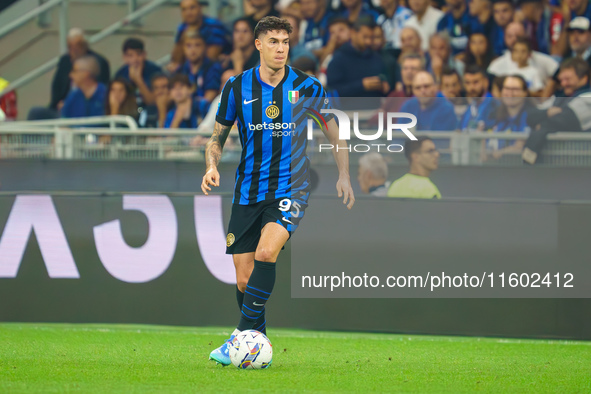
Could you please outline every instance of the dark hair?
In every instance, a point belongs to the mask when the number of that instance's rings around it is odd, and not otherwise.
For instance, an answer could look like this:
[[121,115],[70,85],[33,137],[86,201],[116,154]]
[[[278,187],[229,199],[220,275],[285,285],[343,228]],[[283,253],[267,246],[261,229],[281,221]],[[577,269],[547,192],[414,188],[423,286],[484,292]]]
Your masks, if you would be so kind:
[[315,73],[317,69],[317,66],[316,61],[308,56],[301,56],[294,61],[293,60],[292,67],[300,70],[305,72],[308,71],[312,71]]
[[494,77],[492,80],[492,86],[495,87],[500,91],[502,90],[504,82],[506,78],[506,76],[494,76]]
[[366,27],[367,27],[373,30],[377,25],[376,24],[372,17],[368,16],[364,16],[358,19],[357,19],[353,25],[353,30],[357,31],[356,32],[360,31],[361,28]]
[[330,19],[328,24],[328,28],[329,30],[331,26],[337,24],[343,24],[347,25],[348,28],[351,28],[352,26],[351,22],[347,19],[342,17],[335,17]]
[[462,79],[457,70],[456,69],[446,65],[446,66],[443,67],[441,74],[441,79],[443,79],[443,77],[456,76],[461,85]]
[[517,44],[521,44],[526,45],[527,48],[529,53],[533,52],[532,51],[532,46],[530,40],[526,37],[518,37],[515,42],[514,45]]
[[243,22],[247,23],[253,33],[256,27],[256,25],[254,21],[251,17],[242,17],[237,19],[233,22],[232,27],[234,29],[238,23]]
[[123,53],[124,53],[128,50],[136,50],[142,52],[145,50],[144,43],[143,41],[137,38],[128,38],[128,39],[124,41],[122,48]]
[[[482,58],[482,67],[487,69],[490,64],[494,58],[494,54],[492,46],[490,41],[484,33],[477,32],[471,34],[469,37],[470,40],[474,35],[482,35],[486,39],[487,45],[487,49],[485,53]],[[478,60],[475,55],[471,52],[469,42],[466,48],[465,63],[467,67],[471,65],[478,65]]]
[[467,66],[464,71],[464,75],[468,74],[472,75],[477,74],[481,74],[484,78],[488,78],[488,76],[485,69],[475,64],[474,64]]
[[[128,115],[136,118],[138,114],[137,109],[136,97],[133,89],[130,83],[126,79],[122,78],[117,78],[110,81],[108,86],[107,93],[105,100],[105,115]],[[112,114],[110,104],[110,94],[112,86],[118,82],[124,86],[126,94],[124,101],[121,103],[118,114]]]
[[567,69],[573,69],[578,78],[581,79],[586,76],[588,77],[590,69],[589,68],[589,64],[584,60],[580,58],[570,58],[562,62],[560,66],[560,72],[561,72]]
[[520,82],[524,91],[528,91],[528,87],[527,82],[522,75],[512,74],[511,75],[507,75],[502,78],[500,88],[502,89],[504,86],[505,81],[509,78],[511,78],[518,79]]
[[169,78],[169,88],[171,89],[173,88],[175,84],[179,83],[183,85],[187,86],[191,88],[193,87],[193,85],[190,80],[188,76],[185,74],[180,73],[176,73]]
[[165,78],[167,81],[167,85],[169,80],[169,79],[167,75],[161,72],[160,72],[153,74],[150,79],[150,86],[152,86],[154,82],[158,79]]
[[421,148],[424,141],[432,141],[432,139],[428,137],[424,136],[419,136],[416,141],[414,140],[406,140],[404,148],[404,152],[405,156],[409,162],[410,164],[411,160],[411,157],[412,153],[418,152]]
[[257,39],[261,34],[265,34],[270,31],[284,31],[291,35],[292,31],[292,27],[290,23],[285,19],[280,18],[272,16],[266,16],[259,21],[256,26],[254,30],[255,39]]

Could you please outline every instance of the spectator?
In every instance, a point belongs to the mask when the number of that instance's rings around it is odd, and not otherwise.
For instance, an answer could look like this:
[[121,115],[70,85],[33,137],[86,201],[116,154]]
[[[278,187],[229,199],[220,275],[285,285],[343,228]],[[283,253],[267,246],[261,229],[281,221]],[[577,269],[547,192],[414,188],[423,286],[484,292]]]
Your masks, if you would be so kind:
[[326,4],[326,0],[300,0],[300,2],[302,17],[306,23],[306,28],[303,37],[303,44],[307,50],[312,52],[317,58],[321,58],[323,54],[323,49],[328,43],[330,35],[329,32],[329,22],[333,15],[328,9]]
[[413,96],[412,89],[412,82],[417,72],[425,70],[425,61],[422,55],[409,53],[402,56],[401,63],[401,74],[402,82],[397,83],[396,90],[391,91],[388,95],[386,101],[385,99],[380,108],[369,120],[369,124],[374,126],[379,124],[380,113],[382,116],[383,124],[386,124],[385,114],[389,112],[399,112],[401,107],[407,99]]
[[401,50],[399,58],[400,59],[406,54],[412,53],[413,54],[424,54],[422,47],[421,37],[416,29],[412,27],[404,27],[401,32]]
[[[182,23],[178,26],[175,38],[175,43],[179,43],[185,31],[189,31],[198,32],[205,40],[207,48],[207,57],[213,60],[217,60],[222,51],[229,46],[229,33],[221,22],[216,19],[208,17],[203,15],[202,7],[199,0],[181,0],[180,5]],[[175,51],[178,54],[182,54],[182,46],[178,45]],[[177,64],[182,64],[183,58],[176,55],[177,59],[172,58],[177,61]]]
[[[538,70],[541,79],[545,86],[545,90],[542,94],[543,98],[553,95],[555,85],[552,78],[558,68],[558,64],[551,56],[533,50],[527,64]],[[509,49],[501,56],[491,62],[488,69],[488,73],[492,75],[506,75],[506,70],[515,70],[516,66],[511,57],[511,52]],[[525,37],[525,31],[523,25],[516,22],[512,22],[505,28],[505,41],[507,48],[511,49],[519,37]]]
[[294,61],[291,66],[294,68],[298,69],[311,76],[316,77],[317,65],[315,61],[308,57],[301,57]]
[[193,96],[194,103],[198,108],[200,113],[207,113],[210,103],[217,95],[220,88],[220,80],[222,72],[220,64],[211,60],[206,57],[206,50],[205,39],[195,32],[187,31],[181,40],[183,47],[186,61],[179,71],[189,77],[189,80],[194,89]]
[[107,91],[107,97],[105,103],[105,115],[125,115],[133,117],[137,119],[138,115],[137,105],[131,85],[125,79],[115,79],[109,83]]
[[284,19],[288,20],[288,21],[292,27],[292,31],[289,36],[290,36],[289,49],[289,59],[290,63],[302,57],[307,57],[316,61],[316,57],[312,52],[308,51],[304,45],[299,43],[300,37],[300,26],[301,20],[293,15],[283,15]]
[[490,37],[491,46],[493,47],[493,52],[497,57],[503,54],[507,48],[505,41],[504,29],[512,22],[515,14],[515,7],[512,0],[493,0],[493,18],[495,23],[495,27]]
[[570,0],[564,2],[570,12],[567,12],[565,16],[570,17],[567,21],[565,18],[565,22],[567,23],[575,19],[576,17],[583,16],[590,20],[591,20],[591,3],[586,0]]
[[443,12],[431,6],[429,0],[409,0],[409,7],[414,13],[406,22],[404,26],[414,28],[419,34],[421,38],[422,48],[423,51],[427,51],[430,36],[436,32],[439,21],[443,16]]
[[256,25],[263,17],[270,16],[280,17],[279,12],[275,8],[276,0],[244,0],[244,13],[247,17],[251,19],[252,23]]
[[466,49],[468,42],[468,37],[474,30],[478,31],[481,28],[477,18],[470,15],[467,5],[466,0],[446,0],[447,11],[440,20],[437,25],[437,32],[447,32],[451,39],[451,45],[454,56],[462,52]]
[[475,65],[485,69],[486,70],[492,61],[494,57],[490,44],[486,36],[482,33],[473,33],[469,38],[468,49],[465,54],[464,61],[466,68]]
[[[569,24],[567,29],[568,41],[571,52],[566,56],[565,60],[571,58],[581,58],[591,65],[591,25],[590,20],[585,17],[575,17]],[[544,96],[550,96],[555,92],[556,88],[559,84],[559,70],[557,65],[554,70],[553,77],[548,83],[544,92]]]
[[470,131],[477,130],[481,131],[486,130],[491,126],[490,121],[494,112],[497,108],[498,104],[488,90],[489,82],[485,70],[477,66],[471,66],[466,68],[464,75],[464,86],[469,104],[467,109],[460,123],[459,127],[462,131],[466,130]]
[[398,50],[401,48],[401,43],[400,34],[406,22],[412,15],[412,11],[404,6],[400,5],[398,0],[379,0],[382,8],[382,13],[378,17],[377,24],[382,27],[383,33],[386,40],[386,48]]
[[[14,121],[17,117],[17,96],[15,90],[10,91],[5,93],[0,97],[0,109],[4,114],[4,120],[9,120]],[[0,94],[10,85],[9,81],[5,79],[0,77]],[[58,116],[55,114],[54,118]],[[47,110],[45,107],[43,110]]]
[[451,102],[454,107],[454,111],[458,122],[460,121],[467,109],[467,101],[464,95],[461,76],[459,74],[455,69],[448,67],[444,67],[441,76],[441,85],[440,89],[442,94]]
[[370,9],[369,3],[362,0],[341,0],[341,4],[344,8],[344,10],[340,16],[347,19],[350,23],[354,24],[358,21],[364,18],[371,18],[375,22],[379,16],[378,12],[371,8]]
[[503,82],[505,77],[501,76],[494,76],[491,83],[491,95],[495,98],[501,98],[501,93]]
[[[558,56],[562,56],[565,49],[563,44],[561,48],[557,48],[552,41],[553,32],[551,31],[551,27],[560,29],[560,24],[554,26],[551,21],[554,15],[549,6],[545,4],[543,0],[518,0],[520,11],[520,18],[525,28],[526,36],[532,44],[532,49],[544,53]],[[563,17],[558,15],[560,19]]]
[[539,96],[544,86],[541,77],[539,70],[529,64],[529,60],[531,57],[532,52],[531,45],[528,39],[524,37],[518,39],[511,49],[512,60],[516,66],[516,69],[506,71],[507,74],[516,74],[522,76],[526,82],[529,91],[532,96]]
[[151,77],[155,74],[163,72],[156,64],[148,60],[143,41],[136,38],[129,38],[124,43],[122,47],[124,65],[115,73],[115,78],[122,78],[130,82],[136,93],[136,98],[138,103],[138,107],[142,108],[148,105],[153,104],[154,100],[153,96],[150,90],[150,83]]
[[412,85],[413,92],[415,97],[411,98],[404,103],[401,108],[401,112],[406,112],[415,115],[417,119],[416,131],[452,131],[457,128],[457,124],[453,106],[446,98],[437,97],[437,86],[432,75],[425,71],[419,71],[414,77]]
[[433,141],[429,137],[420,136],[416,141],[410,140],[405,141],[404,153],[410,165],[409,172],[391,184],[387,193],[387,197],[400,198],[431,199],[441,199],[441,194],[437,187],[429,178],[432,172],[438,168],[439,157],[439,153]]
[[444,32],[438,32],[431,36],[429,46],[429,50],[427,54],[427,70],[433,74],[437,83],[440,83],[443,69],[446,66],[456,70],[461,76],[463,73],[464,64],[460,61],[452,57],[452,52],[450,38],[447,32],[443,31]]
[[100,67],[98,62],[95,57],[91,55],[81,57],[77,58],[74,62],[70,77],[76,88],[69,92],[64,102],[61,112],[62,118],[69,118],[99,116],[105,115],[105,104],[107,96],[107,86],[97,81],[100,74]]
[[[500,104],[495,114],[493,132],[529,133],[529,127],[527,122],[528,116],[535,108],[527,98],[528,94],[527,82],[521,75],[510,75],[503,78],[502,83]],[[483,141],[485,150],[483,159],[486,160],[492,158],[496,160],[507,154],[516,153],[521,153],[526,140],[511,141],[511,140],[488,139]]]
[[319,74],[319,80],[325,87],[327,84],[327,78],[326,73],[328,66],[331,62],[335,51],[351,40],[351,25],[346,18],[333,18],[329,24],[329,30],[330,38],[328,43],[323,50],[323,56],[321,59],[321,64]]
[[146,107],[140,114],[138,123],[141,127],[156,128],[163,128],[169,108],[172,102],[170,98],[169,87],[169,78],[164,74],[161,73],[153,75],[151,81],[150,80],[155,103]]
[[373,30],[372,50],[379,54],[384,65],[386,79],[390,87],[393,87],[400,79],[400,67],[398,63],[397,57],[395,54],[396,51],[391,48],[387,48],[386,40],[382,26],[376,25]]
[[366,194],[377,197],[386,197],[389,185],[391,183],[387,182],[388,174],[388,166],[382,155],[376,152],[371,153],[366,153],[359,158],[358,179],[361,191]]
[[589,85],[589,66],[587,62],[579,58],[572,58],[563,62],[560,67],[559,76],[562,90],[552,106],[546,110],[538,110],[534,116],[529,116],[529,121],[532,131],[526,142],[522,157],[527,163],[534,164],[545,144],[547,135],[552,132],[563,131],[591,131],[591,102],[586,98],[576,98],[581,96],[588,97],[591,92]]
[[260,55],[254,44],[254,30],[255,26],[250,18],[243,17],[236,20],[233,25],[233,50],[227,58],[227,61],[223,63],[223,69],[228,69],[233,70],[231,76],[237,75],[248,69],[252,68],[258,65],[260,60]]
[[184,74],[176,74],[171,77],[169,83],[170,95],[175,107],[170,109],[167,115],[164,125],[165,128],[180,128],[197,129],[197,112],[193,104],[192,97],[194,87],[191,83],[188,76]]
[[493,16],[491,0],[472,0],[468,2],[469,11],[470,15],[476,18],[476,26],[471,30],[470,34],[478,32],[483,33],[488,40],[492,35],[493,31],[495,27],[495,24]]
[[372,43],[371,47],[373,51],[380,53],[384,49],[386,42],[384,35],[384,32],[381,26],[376,24],[376,25],[373,30]]
[[110,73],[109,62],[101,55],[89,49],[88,43],[85,38],[82,29],[76,28],[71,28],[68,34],[67,41],[68,53],[61,56],[59,60],[57,68],[53,78],[51,90],[51,99],[49,108],[55,111],[59,110],[70,89],[72,82],[70,79],[70,73],[72,69],[73,62],[78,58],[89,55],[93,56],[97,59],[100,69],[98,77],[98,81],[104,84],[108,84],[110,79]]
[[373,30],[375,23],[370,19],[363,19],[356,22],[350,43],[346,43],[336,51],[333,59],[327,69],[328,84],[331,88],[336,90],[341,97],[364,97],[379,96],[387,94],[390,86],[384,80],[384,66],[381,57],[371,49]]

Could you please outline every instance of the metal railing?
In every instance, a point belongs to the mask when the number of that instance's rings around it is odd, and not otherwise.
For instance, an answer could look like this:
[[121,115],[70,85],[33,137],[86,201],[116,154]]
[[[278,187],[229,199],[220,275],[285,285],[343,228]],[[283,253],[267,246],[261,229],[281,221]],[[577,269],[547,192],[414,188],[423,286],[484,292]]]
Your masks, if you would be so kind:
[[[132,118],[120,116],[94,118],[28,122],[7,122],[0,125],[0,158],[43,158],[63,160],[152,160],[203,161],[205,144],[211,133],[206,131],[161,129],[139,129]],[[499,154],[500,149],[492,150],[488,147],[495,141],[506,141],[499,146],[511,146],[528,137],[520,133],[497,133],[415,132],[417,136],[423,135],[431,137],[440,153],[440,164],[454,165],[522,166],[520,149],[508,150],[503,154]],[[556,133],[548,136],[548,141],[539,164],[551,166],[591,166],[591,133]],[[351,163],[356,163],[359,156],[369,151],[375,152],[379,146],[383,155],[390,163],[403,165],[407,164],[403,153],[389,153],[387,146],[405,143],[401,135],[390,141],[385,140],[369,141],[349,140]],[[327,142],[320,132],[309,144],[307,152],[312,162],[316,164],[334,162],[331,149],[319,150],[319,145]],[[241,148],[238,134],[234,129],[224,148],[223,161],[237,162],[240,158]],[[117,128],[116,125],[127,125],[127,129]],[[101,124],[106,127],[96,127]]]
[[[68,25],[67,21],[68,9],[68,0],[50,0],[12,22],[0,28],[0,38],[15,29],[20,27],[32,19],[54,7],[61,6],[60,13],[60,26],[59,30],[60,38],[60,54],[67,52],[67,35]],[[116,32],[120,29],[138,20],[170,0],[153,0],[118,21],[106,27],[99,32],[88,38],[88,43],[93,44]],[[54,68],[58,63],[60,56],[57,56],[50,60],[30,71],[14,81],[0,93],[0,97],[9,92],[19,88],[29,83]],[[129,10],[133,9],[138,5],[130,3]]]

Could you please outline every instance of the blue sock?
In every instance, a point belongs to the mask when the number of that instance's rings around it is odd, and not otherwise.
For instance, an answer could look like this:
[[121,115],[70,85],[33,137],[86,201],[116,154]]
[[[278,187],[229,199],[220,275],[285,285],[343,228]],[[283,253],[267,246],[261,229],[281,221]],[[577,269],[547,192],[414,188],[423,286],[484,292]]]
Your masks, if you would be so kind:
[[251,329],[256,329],[264,333],[265,324],[264,315],[265,305],[273,289],[276,277],[276,264],[272,263],[255,260],[254,268],[247,285],[243,300],[241,312],[241,318],[237,328],[241,331]]

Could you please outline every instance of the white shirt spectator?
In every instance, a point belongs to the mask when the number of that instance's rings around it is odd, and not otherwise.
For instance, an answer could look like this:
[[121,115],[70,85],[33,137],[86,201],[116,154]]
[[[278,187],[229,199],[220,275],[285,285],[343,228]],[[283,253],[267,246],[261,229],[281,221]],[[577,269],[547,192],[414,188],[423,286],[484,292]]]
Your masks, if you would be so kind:
[[[528,61],[528,65],[537,69],[542,82],[545,86],[546,81],[554,75],[559,66],[558,62],[550,56],[540,52],[534,51]],[[511,53],[508,49],[504,54],[491,62],[487,71],[493,75],[499,76],[508,75],[506,71],[509,68],[517,68],[516,64],[511,60]]]
[[407,19],[406,24],[405,22],[404,27],[412,27],[416,29],[419,33],[421,37],[422,41],[422,49],[427,52],[429,45],[429,39],[437,30],[437,24],[444,14],[442,11],[435,8],[429,5],[421,21],[419,21],[416,14]]
[[411,10],[402,6],[398,6],[393,16],[389,18],[384,14],[380,14],[376,23],[382,27],[387,46],[388,47],[399,49],[401,47],[400,32],[409,18],[413,15]]

